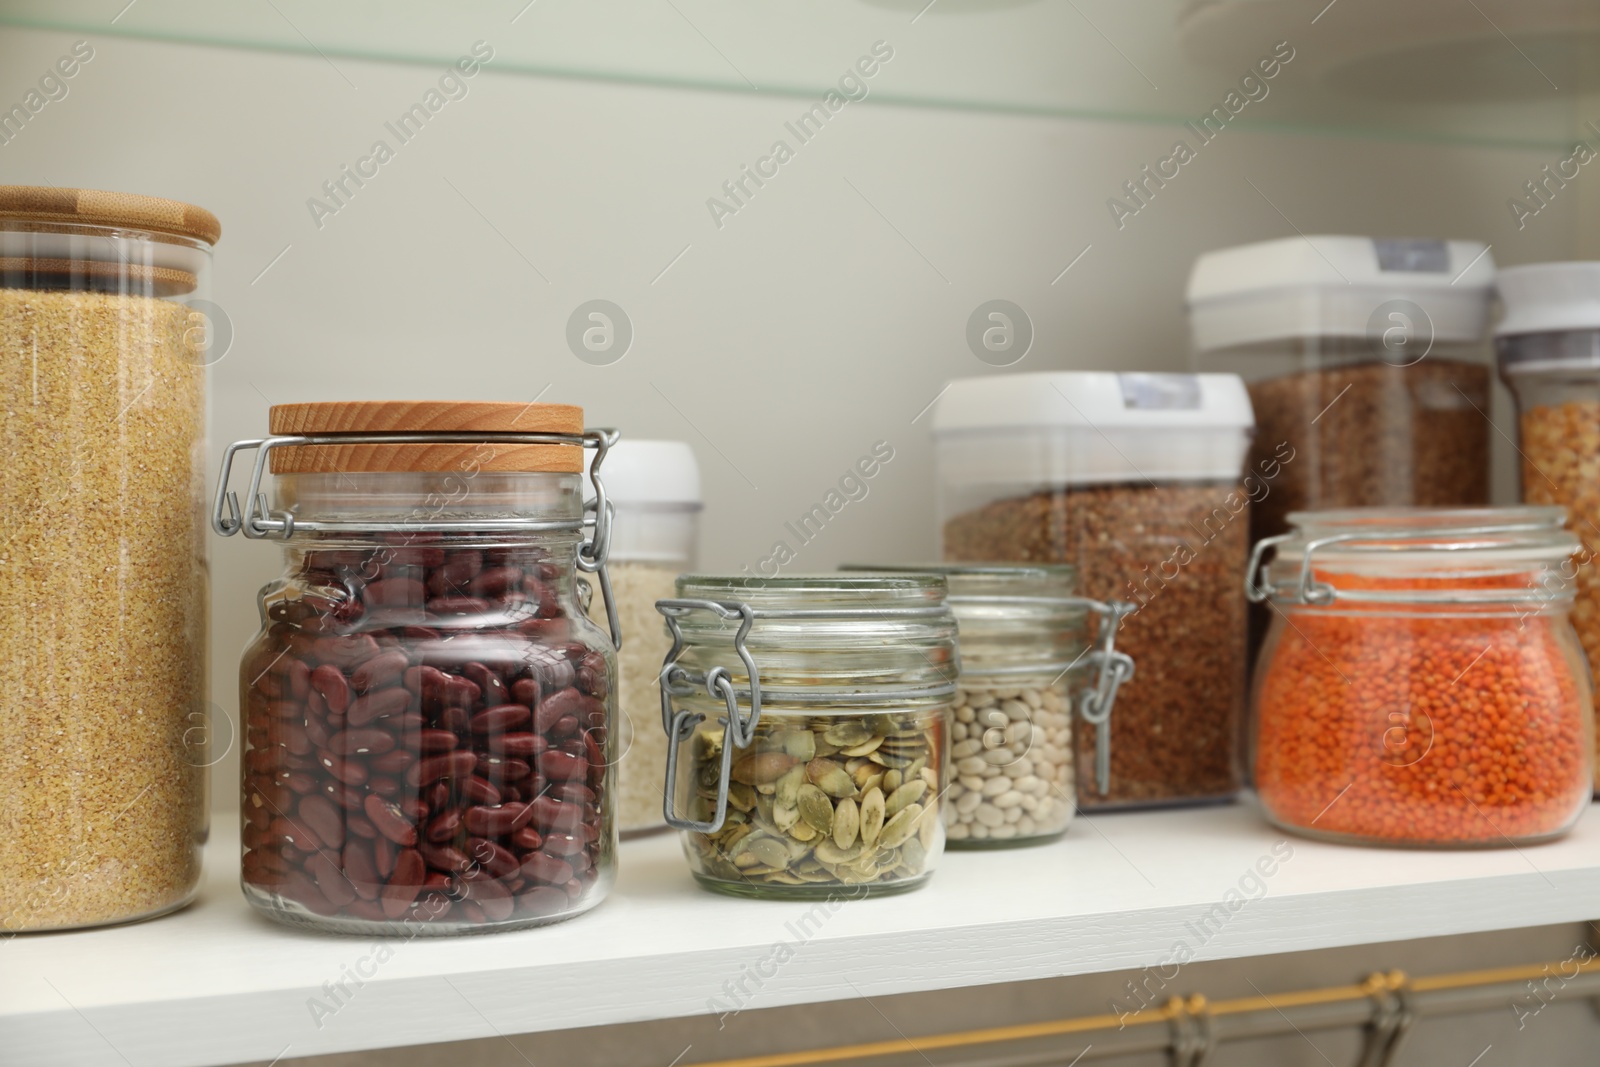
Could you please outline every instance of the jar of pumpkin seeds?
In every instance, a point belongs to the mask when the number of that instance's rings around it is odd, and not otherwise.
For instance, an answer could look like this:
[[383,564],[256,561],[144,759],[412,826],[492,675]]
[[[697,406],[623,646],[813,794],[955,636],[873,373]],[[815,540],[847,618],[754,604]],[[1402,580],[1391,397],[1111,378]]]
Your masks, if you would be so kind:
[[677,580],[677,598],[656,602],[674,640],[661,672],[662,723],[669,736],[666,821],[680,830],[693,876],[709,889],[749,897],[820,898],[901,892],[923,884],[943,851],[945,832],[940,811],[948,776],[949,727],[958,671],[956,629],[943,576],[917,573],[775,577],[684,575]]

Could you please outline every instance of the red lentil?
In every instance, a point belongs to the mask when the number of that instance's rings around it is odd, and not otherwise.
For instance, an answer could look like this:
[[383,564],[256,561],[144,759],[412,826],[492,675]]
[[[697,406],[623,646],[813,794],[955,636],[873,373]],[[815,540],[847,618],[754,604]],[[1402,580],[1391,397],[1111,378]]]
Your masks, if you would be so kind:
[[[1506,610],[1442,612],[1408,604],[1384,613],[1283,605],[1263,660],[1256,703],[1255,785],[1272,821],[1313,834],[1395,844],[1492,845],[1549,838],[1570,828],[1590,794],[1592,737],[1589,690],[1565,610],[1519,616]],[[1452,587],[1502,585],[1517,577],[1452,581]],[[1383,582],[1384,589],[1436,587],[1437,582]],[[1356,584],[1341,576],[1335,584],[1342,590]]]

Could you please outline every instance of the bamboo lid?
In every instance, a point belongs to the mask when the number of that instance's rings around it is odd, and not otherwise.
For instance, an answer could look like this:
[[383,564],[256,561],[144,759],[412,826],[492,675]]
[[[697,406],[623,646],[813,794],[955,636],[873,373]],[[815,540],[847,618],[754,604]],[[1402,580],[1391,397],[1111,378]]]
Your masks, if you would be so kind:
[[584,469],[583,447],[576,445],[531,444],[496,444],[495,435],[509,433],[583,434],[583,408],[571,404],[459,401],[364,401],[273,405],[268,416],[272,434],[306,434],[450,432],[482,434],[483,444],[334,445],[280,448],[271,452],[272,473],[389,472],[451,472],[476,471],[581,473]]
[[87,189],[0,185],[0,220],[13,220],[29,223],[52,223],[64,228],[76,225],[112,227],[146,231],[193,239],[215,245],[221,234],[220,222],[212,213],[196,206],[163,198]]

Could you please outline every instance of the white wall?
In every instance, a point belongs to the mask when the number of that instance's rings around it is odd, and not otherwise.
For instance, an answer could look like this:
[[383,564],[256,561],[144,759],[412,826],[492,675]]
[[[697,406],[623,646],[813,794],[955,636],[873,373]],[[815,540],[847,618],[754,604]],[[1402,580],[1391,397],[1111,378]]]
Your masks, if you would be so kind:
[[[1226,132],[1120,233],[1110,221],[1105,198],[1172,144],[1171,128],[852,104],[719,231],[704,205],[724,180],[756,159],[803,107],[795,100],[484,73],[319,231],[305,203],[437,80],[437,69],[106,39],[59,100],[0,151],[0,181],[127,190],[194,201],[223,219],[215,298],[232,318],[237,340],[214,374],[213,445],[264,432],[268,402],[355,398],[476,397],[562,400],[586,405],[591,423],[693,442],[706,476],[705,565],[732,570],[751,563],[878,438],[897,450],[863,502],[849,506],[797,560],[796,569],[828,569],[840,561],[926,558],[936,551],[929,420],[912,421],[950,377],[988,372],[964,344],[965,319],[979,302],[1000,296],[1022,305],[1037,327],[1034,349],[1017,368],[1184,368],[1187,356],[1180,292],[1192,258],[1205,249],[1294,232],[1248,178],[1302,231],[1473,237],[1490,241],[1501,264],[1564,257],[1578,250],[1577,197],[1557,202],[1518,233],[1504,202],[1555,153]],[[254,591],[279,564],[273,546],[234,540],[214,544],[214,693],[231,711],[236,654],[255,626]],[[564,323],[577,304],[600,296],[622,305],[637,329],[632,350],[614,366],[587,366],[566,349]],[[73,38],[10,28],[0,33],[0,100],[18,99]],[[233,770],[221,766],[219,800],[228,802]],[[1087,244],[1093,247],[1059,282],[1051,282]]]

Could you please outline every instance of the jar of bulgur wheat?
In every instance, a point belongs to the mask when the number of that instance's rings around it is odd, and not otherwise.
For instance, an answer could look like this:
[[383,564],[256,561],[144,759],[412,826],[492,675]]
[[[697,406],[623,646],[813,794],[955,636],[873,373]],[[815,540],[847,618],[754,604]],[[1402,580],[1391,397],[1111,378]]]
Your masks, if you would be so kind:
[[210,714],[207,679],[208,587],[204,533],[205,365],[224,354],[211,348],[216,324],[207,317],[211,249],[221,233],[216,218],[202,209],[164,199],[79,189],[0,187],[0,373],[7,402],[0,424],[0,505],[8,530],[0,551],[0,615],[9,620],[0,642],[0,931],[33,931],[91,926],[155,916],[183,906],[195,895],[207,829],[207,778]]

